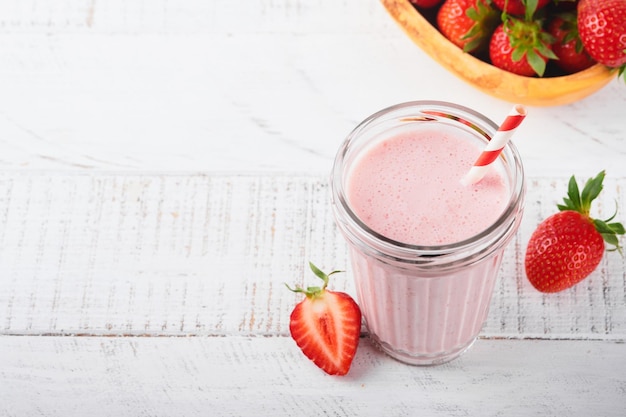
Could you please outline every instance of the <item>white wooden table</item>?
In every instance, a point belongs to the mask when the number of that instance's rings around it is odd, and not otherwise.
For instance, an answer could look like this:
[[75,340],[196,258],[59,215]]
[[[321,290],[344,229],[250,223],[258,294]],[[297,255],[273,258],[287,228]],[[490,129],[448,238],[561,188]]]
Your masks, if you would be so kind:
[[338,144],[361,119],[388,105],[415,99],[447,100],[472,107],[499,122],[512,105],[484,95],[447,73],[409,41],[376,0],[263,0],[39,1],[7,0],[0,1],[0,416],[261,416],[325,415],[342,416],[490,416],[495,415],[626,416],[626,265],[617,253],[608,254],[594,274],[578,286],[558,294],[542,295],[528,285],[521,266],[525,244],[538,221],[553,212],[571,173],[583,179],[607,169],[606,190],[594,213],[608,218],[617,202],[626,221],[626,87],[617,81],[574,105],[531,109],[515,140],[525,161],[529,190],[524,221],[505,258],[486,326],[476,344],[460,359],[439,367],[413,367],[396,362],[373,349],[364,332],[351,372],[345,377],[327,377],[302,355],[288,334],[288,315],[299,298],[282,285],[314,281],[306,266],[309,259],[324,269],[348,269],[332,286],[353,294],[345,245],[335,228],[329,208],[327,179]]

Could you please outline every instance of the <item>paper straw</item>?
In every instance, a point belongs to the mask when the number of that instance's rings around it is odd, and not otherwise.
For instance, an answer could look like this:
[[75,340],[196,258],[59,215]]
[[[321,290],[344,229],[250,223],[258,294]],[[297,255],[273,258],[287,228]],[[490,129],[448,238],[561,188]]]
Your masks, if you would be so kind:
[[463,185],[467,185],[476,183],[481,180],[488,171],[491,163],[495,161],[518,127],[524,119],[527,113],[523,105],[516,105],[510,112],[491,140],[490,140],[485,148],[467,174],[463,177],[461,181]]

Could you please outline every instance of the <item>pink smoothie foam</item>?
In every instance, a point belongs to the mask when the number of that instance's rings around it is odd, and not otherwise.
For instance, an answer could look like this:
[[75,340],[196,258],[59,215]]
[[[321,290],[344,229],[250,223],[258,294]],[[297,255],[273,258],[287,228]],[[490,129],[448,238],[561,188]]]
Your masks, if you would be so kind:
[[507,182],[494,170],[476,184],[464,187],[460,182],[482,150],[474,143],[440,131],[424,131],[401,134],[379,143],[364,154],[351,171],[347,191],[350,204],[359,218],[373,230],[387,237],[400,242],[423,246],[448,244],[466,239],[486,229],[499,217],[508,202],[509,192]]
[[[432,130],[404,132],[377,143],[363,153],[351,168],[346,188],[349,205],[361,220],[373,230],[396,241],[414,245],[440,245],[454,243],[471,237],[484,230],[496,221],[506,207],[510,194],[509,185],[501,170],[494,169],[476,185],[463,186],[460,182],[482,150],[482,144],[459,137],[457,132],[439,128]],[[382,262],[351,246],[351,256],[358,297],[371,335],[391,355],[416,364],[436,363],[439,357],[449,359],[469,347],[480,331],[485,320],[503,251],[488,259],[451,272],[435,272],[421,275],[405,265]]]

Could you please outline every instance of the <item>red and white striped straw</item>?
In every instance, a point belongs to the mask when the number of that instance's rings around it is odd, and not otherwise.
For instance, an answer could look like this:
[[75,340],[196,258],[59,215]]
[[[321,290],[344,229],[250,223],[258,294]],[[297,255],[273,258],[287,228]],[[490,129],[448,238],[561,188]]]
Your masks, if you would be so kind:
[[461,180],[462,184],[467,185],[474,184],[481,180],[488,171],[490,164],[496,160],[505,146],[513,135],[515,131],[524,119],[527,113],[524,106],[517,104],[511,111],[478,158],[468,173]]

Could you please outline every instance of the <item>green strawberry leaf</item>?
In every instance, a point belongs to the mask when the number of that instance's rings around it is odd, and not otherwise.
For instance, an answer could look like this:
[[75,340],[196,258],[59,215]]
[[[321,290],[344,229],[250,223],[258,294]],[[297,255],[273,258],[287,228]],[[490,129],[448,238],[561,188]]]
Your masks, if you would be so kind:
[[482,50],[487,46],[491,35],[495,29],[500,23],[499,14],[495,7],[491,7],[491,0],[475,0],[474,5],[466,9],[465,14],[468,17],[474,22],[470,28],[461,38],[463,40],[471,40],[462,48],[466,52],[476,52]]
[[592,201],[598,197],[603,188],[602,182],[605,176],[605,172],[601,171],[595,178],[590,178],[586,183],[582,191],[581,196],[581,207],[584,214],[589,214],[590,209]]
[[469,42],[463,47],[463,51],[465,52],[469,52],[473,51],[478,48],[481,44],[481,39],[479,38],[475,38]]
[[558,57],[554,53],[546,44],[542,42],[537,47],[538,52],[539,50],[539,54],[546,58],[553,59],[558,59]]
[[606,233],[611,233],[613,232],[609,225],[604,222],[605,221],[594,219],[593,222],[597,231],[603,234]]
[[528,64],[539,77],[543,76],[546,68],[546,61],[549,59],[558,59],[549,46],[554,41],[554,37],[542,29],[542,20],[523,20],[505,16],[504,26],[504,30],[508,37],[512,49],[511,58],[512,62],[518,62],[525,56]]
[[580,193],[577,182],[575,176],[571,176],[568,185],[568,196],[571,203],[571,209],[576,210],[581,206]]
[[521,48],[517,48],[512,51],[511,58],[513,62],[517,62],[521,60],[524,56],[527,53]]
[[480,17],[478,12],[476,8],[472,7],[468,7],[470,8],[466,9],[465,14],[471,19],[475,21],[477,21]]
[[543,76],[546,67],[546,63],[542,57],[535,51],[531,50],[526,54],[528,63],[538,76]]
[[309,297],[317,297],[321,295],[325,290],[329,282],[329,278],[332,274],[343,272],[339,270],[335,270],[327,274],[322,271],[318,268],[311,262],[309,262],[310,268],[316,276],[323,280],[323,287],[315,286],[309,286],[305,289],[299,286],[292,288],[287,284],[285,282],[285,286],[291,291],[295,293],[302,293]]
[[617,237],[613,234],[601,234],[605,242],[615,247],[613,247],[606,250],[611,251],[613,251],[618,250],[621,254],[621,248],[619,245],[619,241]]
[[626,233],[626,231],[624,227],[621,223],[609,223],[608,226],[615,234],[617,234],[621,235]]
[[622,224],[618,222],[611,222],[616,217],[617,211],[607,220],[591,219],[589,216],[592,201],[598,197],[603,188],[603,181],[605,177],[605,171],[603,170],[595,177],[587,180],[581,193],[577,182],[575,176],[571,176],[568,183],[568,196],[563,199],[563,204],[557,204],[557,208],[561,211],[573,210],[578,212],[589,218],[593,223],[595,228],[602,236],[605,242],[614,247],[609,250],[617,250],[622,254],[622,249],[619,243],[618,235],[622,235],[626,234],[626,230]]
[[526,7],[525,8],[526,12],[525,13],[525,19],[528,21],[532,20],[532,18],[537,8],[538,2],[538,0],[525,0],[524,2]]
[[557,204],[558,209],[561,211],[571,210],[575,210],[575,206],[573,202],[569,198],[565,197],[563,200],[565,204]]

